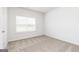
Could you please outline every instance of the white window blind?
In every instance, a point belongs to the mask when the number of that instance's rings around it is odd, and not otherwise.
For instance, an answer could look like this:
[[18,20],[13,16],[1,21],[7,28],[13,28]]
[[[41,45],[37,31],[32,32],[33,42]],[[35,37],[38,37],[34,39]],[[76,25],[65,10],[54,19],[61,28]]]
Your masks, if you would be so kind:
[[24,32],[35,31],[36,29],[36,24],[35,21],[36,23],[35,18],[27,17],[20,16],[16,16],[16,32]]

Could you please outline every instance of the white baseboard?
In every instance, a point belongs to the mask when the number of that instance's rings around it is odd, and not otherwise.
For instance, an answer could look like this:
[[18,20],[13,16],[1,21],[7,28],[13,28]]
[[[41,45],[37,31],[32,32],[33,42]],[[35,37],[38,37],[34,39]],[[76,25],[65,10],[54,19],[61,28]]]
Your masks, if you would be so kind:
[[43,36],[41,35],[33,35],[35,36],[26,37],[22,37],[10,40],[8,42],[16,41],[19,40],[26,39],[34,37]]
[[[60,38],[56,36],[51,36],[46,34],[45,36],[47,36],[51,38],[55,38],[55,39],[59,40],[70,43],[71,44],[78,45],[79,47],[79,43],[68,40]],[[19,40],[31,38],[40,36],[44,36],[42,35],[36,35],[34,36],[28,37],[24,37],[12,40],[9,40],[9,42]]]
[[79,43],[72,41],[60,38],[56,36],[51,36],[46,34],[46,36],[50,37],[51,38],[55,38],[55,39],[63,41],[71,44],[79,46]]

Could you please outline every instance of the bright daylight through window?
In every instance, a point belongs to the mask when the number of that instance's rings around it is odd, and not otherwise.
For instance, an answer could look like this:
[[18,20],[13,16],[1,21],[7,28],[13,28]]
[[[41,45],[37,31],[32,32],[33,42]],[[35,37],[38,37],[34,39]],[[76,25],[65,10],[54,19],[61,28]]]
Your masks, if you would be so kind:
[[35,31],[36,29],[36,27],[35,18],[29,17],[20,16],[16,16],[16,32],[24,32]]

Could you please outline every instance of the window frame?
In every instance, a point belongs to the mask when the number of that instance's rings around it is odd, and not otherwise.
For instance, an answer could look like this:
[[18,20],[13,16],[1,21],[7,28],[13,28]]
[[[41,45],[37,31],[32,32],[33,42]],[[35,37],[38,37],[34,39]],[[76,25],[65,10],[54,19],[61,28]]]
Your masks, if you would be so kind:
[[[17,22],[16,23],[16,33],[20,33],[29,32],[35,32],[36,30],[36,18],[34,17],[29,17],[23,16],[19,16],[20,17],[25,17],[26,19],[29,18],[30,19],[31,18],[32,19],[33,18],[35,23],[33,24],[34,28],[34,30],[30,30],[22,31],[17,31],[17,27],[18,25],[22,25],[23,27],[23,25],[27,27],[27,24],[17,24]],[[17,17],[18,17],[17,15],[16,17],[16,21],[17,21]],[[32,24],[31,23],[31,25],[32,25]]]

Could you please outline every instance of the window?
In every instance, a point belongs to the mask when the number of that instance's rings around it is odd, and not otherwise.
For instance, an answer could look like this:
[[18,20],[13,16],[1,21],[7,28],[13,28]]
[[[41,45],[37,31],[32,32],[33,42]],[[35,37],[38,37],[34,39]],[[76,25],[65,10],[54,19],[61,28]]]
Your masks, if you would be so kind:
[[36,18],[26,17],[20,16],[16,16],[16,32],[24,32],[35,31],[36,30],[35,19]]

